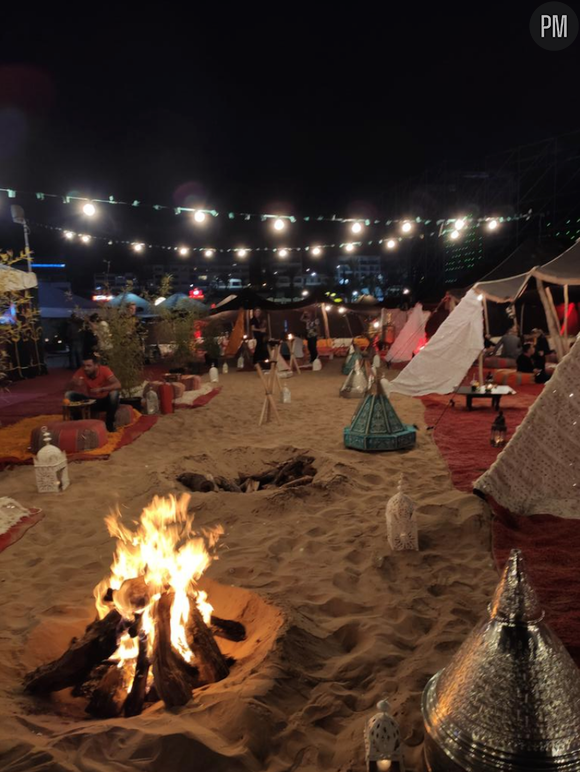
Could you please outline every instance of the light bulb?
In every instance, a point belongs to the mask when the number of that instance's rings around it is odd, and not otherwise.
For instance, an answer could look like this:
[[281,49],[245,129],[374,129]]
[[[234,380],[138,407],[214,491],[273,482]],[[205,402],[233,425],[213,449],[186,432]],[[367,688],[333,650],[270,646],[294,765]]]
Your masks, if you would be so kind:
[[373,324],[374,329],[378,329],[380,325],[378,321],[375,321]]
[[321,255],[322,253],[322,251],[320,247],[317,246],[312,249],[312,254],[317,257]]
[[483,294],[479,294],[477,299],[481,302],[482,300],[483,302],[484,296]]
[[450,234],[451,239],[455,240],[458,239],[459,235],[459,231],[455,230]]
[[247,255],[247,250],[242,248],[243,249],[238,249],[237,252],[238,257],[243,258],[245,258]]
[[279,218],[277,218],[274,222],[274,229],[278,231],[282,231],[285,228],[286,224],[283,219]]
[[345,250],[348,252],[350,252],[354,251],[354,245],[351,243],[347,243],[345,246]]
[[498,225],[498,221],[494,219],[493,219],[489,221],[488,220],[487,226],[489,230],[493,230],[497,229]]
[[214,250],[210,249],[206,249],[204,252],[204,256],[207,258],[212,258],[214,255]]
[[83,213],[88,216],[94,216],[96,213],[96,207],[91,203],[86,203],[83,207]]
[[403,290],[403,294],[409,294],[410,290],[408,288],[404,288]]
[[206,217],[206,215],[203,211],[197,210],[194,215],[194,219],[197,223],[201,223],[205,221]]
[[144,244],[140,243],[136,243],[132,245],[135,252],[142,252],[144,248]]
[[178,251],[181,256],[187,256],[189,253],[189,248],[185,247],[181,247]]
[[405,233],[409,233],[412,229],[412,224],[409,222],[407,221],[403,223],[402,228],[402,232]]
[[91,236],[87,235],[81,235],[81,241],[84,243],[89,243],[91,239]]
[[279,256],[282,258],[284,258],[288,256],[288,250],[286,249],[282,249],[278,251]]
[[70,231],[65,231],[64,233],[64,237],[69,240],[73,239],[74,237],[74,233]]
[[308,297],[309,292],[307,290],[303,290],[302,292],[302,296],[306,297],[307,295]]
[[386,243],[387,248],[390,249],[394,249],[396,246],[396,241],[393,239],[389,239]]
[[328,305],[325,305],[325,311],[328,312],[331,310],[332,306]]
[[363,225],[359,222],[355,222],[351,227],[351,231],[356,234],[361,233],[363,229]]
[[458,231],[464,228],[465,226],[465,220],[460,218],[455,221],[455,229]]
[[339,307],[338,311],[339,311],[340,314],[342,314],[346,313],[346,309],[343,307]]

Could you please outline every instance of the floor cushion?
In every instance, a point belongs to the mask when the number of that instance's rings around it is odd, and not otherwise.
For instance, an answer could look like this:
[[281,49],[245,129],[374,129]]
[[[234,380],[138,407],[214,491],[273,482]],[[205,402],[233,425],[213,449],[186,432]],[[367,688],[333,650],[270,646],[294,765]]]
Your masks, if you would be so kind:
[[[87,420],[49,422],[46,426],[51,436],[51,443],[67,453],[72,453],[95,449],[104,446],[108,440],[106,426],[103,421],[95,419],[85,419]],[[43,433],[43,427],[36,427],[31,433],[31,451],[36,454],[40,448],[44,446]]]
[[518,372],[513,369],[497,369],[494,374],[494,383],[501,385],[507,385],[514,387],[521,385],[532,384],[536,383],[534,373],[526,373]]
[[516,369],[516,360],[514,359],[496,356],[489,356],[484,358],[483,363],[483,368],[498,369]]
[[185,387],[185,391],[198,391],[201,387],[201,380],[200,376],[196,375],[184,375],[181,380],[181,382]]
[[[115,428],[118,429],[128,425],[132,423],[134,416],[133,409],[130,405],[124,404],[120,404],[115,415]],[[104,422],[106,419],[106,412],[100,410],[95,416]]]

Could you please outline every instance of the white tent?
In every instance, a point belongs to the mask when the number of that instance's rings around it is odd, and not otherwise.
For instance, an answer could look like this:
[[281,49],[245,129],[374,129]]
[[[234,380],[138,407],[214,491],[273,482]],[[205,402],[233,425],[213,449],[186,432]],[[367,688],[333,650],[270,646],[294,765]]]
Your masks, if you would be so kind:
[[25,272],[4,264],[0,264],[0,292],[4,292],[21,291],[34,288],[38,285],[36,274],[32,272]]
[[445,394],[453,392],[459,385],[473,363],[484,348],[482,304],[474,290],[469,290],[464,297],[428,342],[392,382],[385,384],[388,393],[396,392],[413,396],[420,396],[432,393]]
[[570,518],[580,518],[580,340],[577,340],[571,350],[563,359],[508,444],[492,466],[474,483],[474,488],[490,496],[499,504],[513,513],[522,515],[547,514]]
[[386,358],[388,362],[407,362],[411,360],[415,351],[421,342],[425,337],[425,325],[430,313],[423,311],[422,303],[417,303],[410,313],[406,323],[389,350]]

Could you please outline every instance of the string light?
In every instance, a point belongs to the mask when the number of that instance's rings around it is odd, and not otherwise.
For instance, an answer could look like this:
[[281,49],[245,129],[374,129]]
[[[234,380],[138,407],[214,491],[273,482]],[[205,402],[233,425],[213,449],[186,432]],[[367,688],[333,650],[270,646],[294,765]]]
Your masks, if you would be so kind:
[[195,222],[199,223],[203,223],[205,221],[206,217],[206,213],[200,210],[197,210],[194,215],[194,218]]
[[96,207],[91,203],[87,203],[83,206],[82,210],[84,214],[91,217],[95,215],[96,213]]
[[450,235],[451,239],[456,240],[459,238],[459,231],[455,230],[453,230]]
[[288,256],[288,250],[286,249],[282,249],[278,251],[279,256],[282,258],[284,258]]
[[324,306],[326,312],[329,312],[331,310],[332,306],[327,304],[327,305]]
[[455,221],[454,226],[455,224],[455,230],[459,231],[465,227],[465,220],[461,218],[460,218]]
[[386,243],[387,248],[389,249],[393,249],[396,247],[397,243],[394,239],[389,239]]
[[483,301],[484,296],[483,294],[479,294],[477,297],[477,298],[480,302]]
[[181,256],[185,256],[189,255],[189,249],[186,247],[180,247],[178,251]]
[[85,243],[89,243],[91,240],[91,236],[84,234],[80,236],[82,242]]
[[64,233],[64,237],[68,240],[72,240],[74,237],[74,233],[70,231],[65,231]]
[[247,250],[243,248],[239,249],[238,249],[236,253],[238,257],[243,258],[245,258],[247,255]]
[[346,313],[346,309],[343,307],[339,307],[338,311],[340,315]]
[[303,290],[302,292],[302,296],[306,297],[306,296],[310,295],[309,294],[308,290]]
[[313,256],[317,257],[321,255],[322,254],[322,250],[320,247],[316,246],[312,249],[312,252]]
[[401,228],[403,233],[407,233],[411,232],[412,229],[412,225],[409,221],[405,221],[402,226],[402,228]]
[[410,290],[408,288],[404,288],[403,290],[403,294],[406,295],[410,293]]
[[357,234],[361,233],[363,229],[363,225],[359,222],[355,222],[351,227],[351,231],[356,234]]
[[214,254],[215,254],[213,249],[206,249],[204,252],[204,256],[207,258],[213,258]]
[[274,222],[274,229],[278,231],[281,231],[285,229],[286,225],[286,224],[283,219],[279,218],[277,218]]
[[134,243],[132,246],[132,247],[134,251],[139,253],[143,251],[144,249],[144,244],[142,243]]
[[498,225],[498,221],[496,219],[492,219],[487,222],[487,225],[488,229],[492,231],[497,229]]
[[347,243],[344,248],[345,248],[345,251],[350,253],[354,251],[354,244],[350,243]]

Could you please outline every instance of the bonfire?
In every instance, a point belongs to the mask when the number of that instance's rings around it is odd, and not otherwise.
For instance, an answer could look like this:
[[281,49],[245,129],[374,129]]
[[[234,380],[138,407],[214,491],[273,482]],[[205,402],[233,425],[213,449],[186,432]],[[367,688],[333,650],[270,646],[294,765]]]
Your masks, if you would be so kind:
[[242,624],[214,617],[206,593],[199,589],[198,582],[214,558],[216,545],[223,532],[222,528],[194,530],[194,514],[188,511],[189,496],[185,495],[181,499],[156,497],[142,513],[134,529],[125,526],[118,511],[105,519],[109,533],[118,541],[109,577],[98,584],[94,591],[98,619],[88,626],[82,639],[73,639],[68,650],[56,661],[42,666],[26,677],[26,690],[41,694],[73,686],[73,695],[88,698],[87,711],[95,716],[138,715],[146,704],[161,699],[170,707],[187,704],[196,688],[226,678],[232,661],[223,656],[213,635],[240,641],[246,636]]

